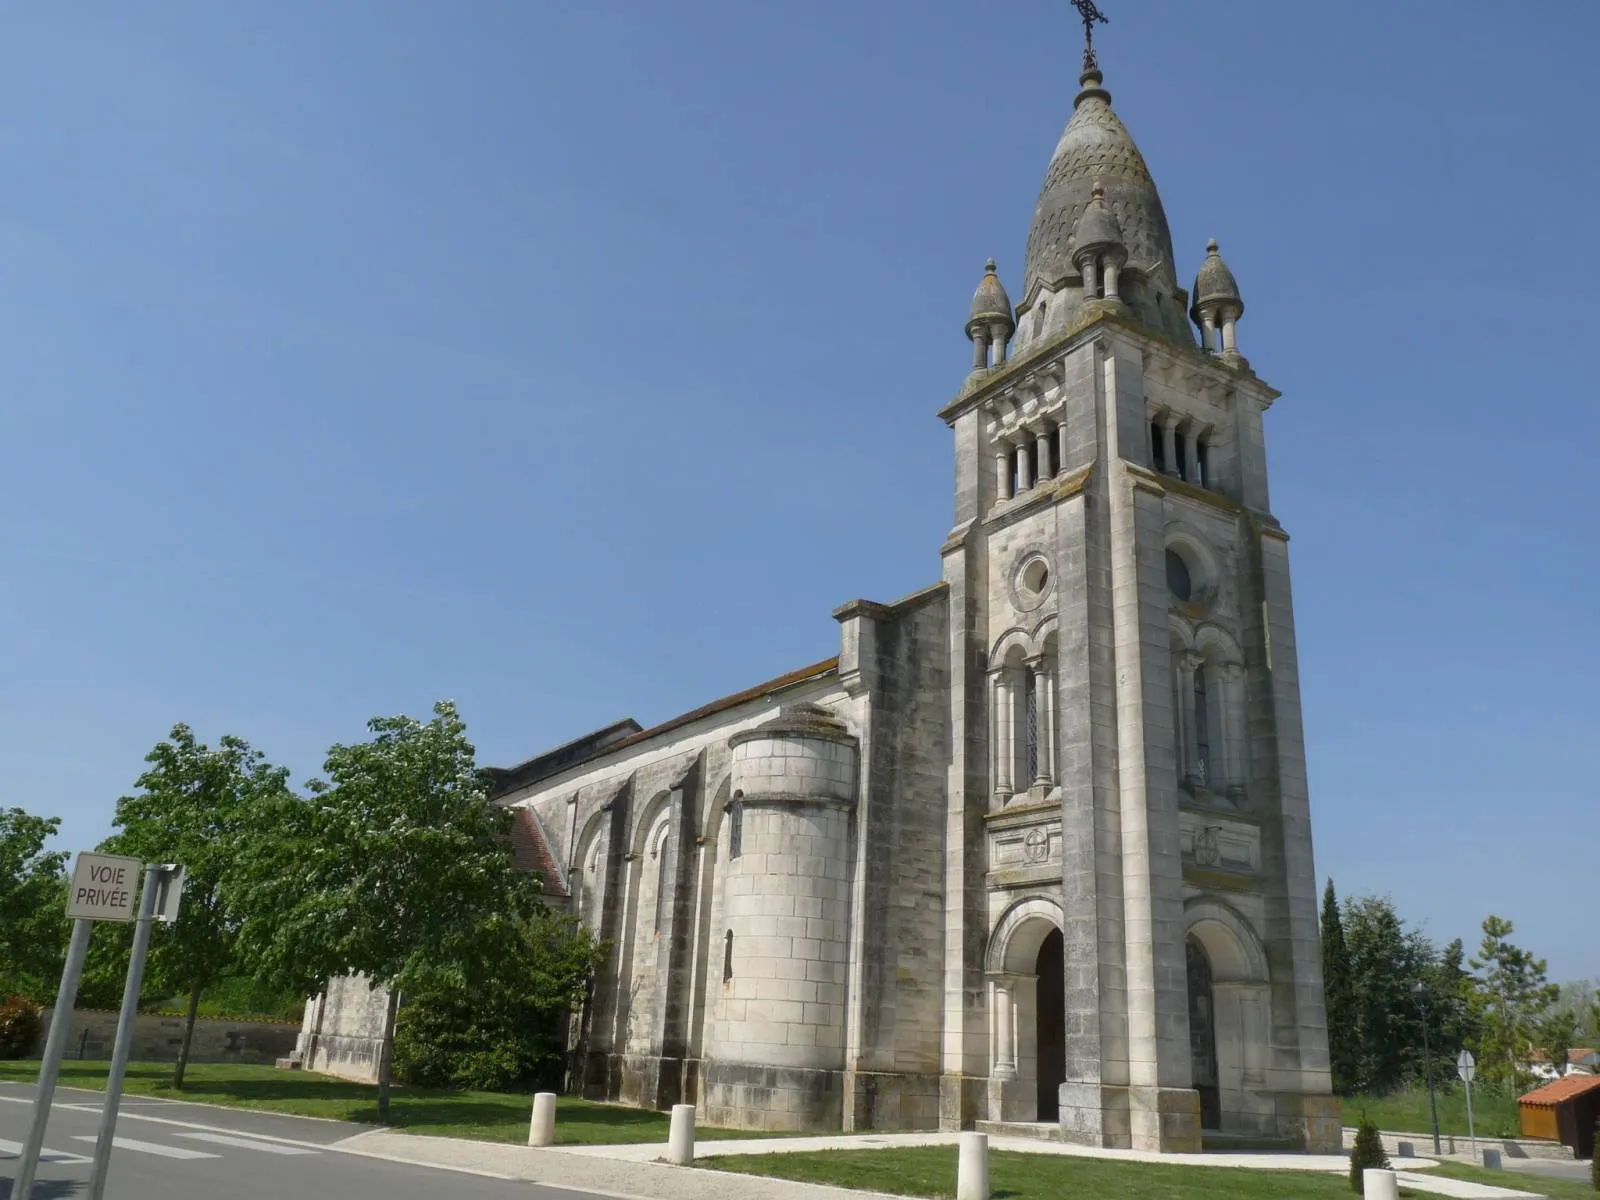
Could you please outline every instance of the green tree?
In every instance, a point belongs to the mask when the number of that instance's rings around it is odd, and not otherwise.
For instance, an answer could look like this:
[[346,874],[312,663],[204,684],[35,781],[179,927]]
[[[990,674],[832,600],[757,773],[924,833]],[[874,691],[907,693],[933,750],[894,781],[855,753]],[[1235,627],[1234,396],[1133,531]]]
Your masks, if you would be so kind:
[[67,852],[44,849],[47,841],[59,829],[59,818],[36,817],[19,808],[0,809],[0,997],[11,992],[34,994],[40,999],[55,986],[65,955],[67,923],[64,913]]
[[1355,999],[1351,989],[1350,961],[1342,920],[1333,881],[1330,877],[1325,889],[1321,919],[1321,944],[1331,1071],[1334,1091],[1340,1095],[1351,1095],[1357,1087],[1360,1056],[1359,1031],[1356,1019]]
[[504,1091],[519,1087],[558,1091],[563,1084],[567,1028],[571,1014],[581,1006],[605,951],[593,935],[571,916],[538,904],[505,938],[489,960],[495,967],[484,979],[473,981],[456,970],[439,972],[410,991],[398,1017],[395,1048],[395,1074],[405,1082],[418,1085]]
[[1355,998],[1355,1023],[1359,1048],[1356,1069],[1357,1091],[1380,1093],[1394,1089],[1422,1072],[1422,1018],[1414,991],[1416,983],[1426,984],[1436,956],[1432,946],[1420,932],[1406,927],[1388,897],[1365,896],[1344,901],[1342,917],[1350,966],[1351,991]]
[[1363,1112],[1359,1119],[1350,1157],[1349,1177],[1352,1190],[1359,1194],[1364,1194],[1364,1172],[1368,1169],[1387,1169],[1391,1166],[1383,1147],[1380,1132],[1374,1122]]
[[1470,960],[1478,981],[1478,1004],[1482,1024],[1477,1057],[1490,1078],[1505,1081],[1514,1091],[1518,1086],[1518,1060],[1530,1050],[1533,1036],[1544,1016],[1559,997],[1559,986],[1546,981],[1547,963],[1513,944],[1509,939],[1514,930],[1512,922],[1491,914],[1482,924],[1483,938],[1478,955]]
[[1564,1075],[1568,1063],[1569,1051],[1577,1046],[1579,1038],[1576,1015],[1570,1011],[1555,1011],[1546,1015],[1540,1022],[1535,1032],[1535,1040],[1547,1053],[1552,1067]]
[[1477,1041],[1473,1001],[1476,985],[1472,976],[1465,968],[1465,950],[1460,938],[1451,941],[1426,974],[1426,982],[1430,997],[1430,1037],[1436,1053],[1447,1063],[1453,1061],[1468,1043]]
[[108,852],[133,856],[148,862],[178,862],[187,871],[178,921],[153,931],[147,968],[153,985],[188,998],[184,1027],[173,1079],[174,1089],[182,1089],[199,1005],[206,988],[234,966],[238,917],[225,903],[225,887],[243,838],[255,831],[274,799],[287,793],[287,770],[273,766],[244,740],[225,735],[215,750],[197,741],[190,727],[180,723],[146,755],[147,770],[136,781],[139,793],[119,799],[113,823],[117,831],[101,847]]
[[453,703],[439,702],[426,725],[403,715],[369,721],[370,741],[330,748],[324,766],[326,779],[311,782],[307,798],[281,799],[241,859],[239,902],[253,917],[241,930],[254,961],[277,983],[302,987],[337,975],[362,975],[388,993],[378,1066],[380,1119],[387,1120],[397,1008],[402,992],[452,968],[467,977],[484,972],[497,938],[537,900],[537,881],[512,870],[508,812],[490,804],[475,764],[475,753]]

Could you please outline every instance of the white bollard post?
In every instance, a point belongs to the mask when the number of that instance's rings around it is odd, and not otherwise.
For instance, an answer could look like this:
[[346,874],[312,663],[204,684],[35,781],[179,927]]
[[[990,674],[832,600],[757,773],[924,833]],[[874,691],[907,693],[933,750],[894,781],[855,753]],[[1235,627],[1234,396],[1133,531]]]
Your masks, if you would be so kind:
[[548,1147],[554,1144],[557,1096],[553,1093],[538,1093],[534,1095],[528,1145],[534,1147]]
[[668,1149],[668,1161],[674,1165],[691,1166],[694,1160],[695,1126],[695,1106],[691,1104],[679,1104],[672,1107]]
[[956,1200],[989,1200],[989,1177],[987,1155],[987,1134],[976,1132],[962,1132],[959,1136],[959,1149]]
[[1368,1168],[1363,1171],[1363,1195],[1366,1200],[1400,1200],[1396,1173],[1392,1170]]

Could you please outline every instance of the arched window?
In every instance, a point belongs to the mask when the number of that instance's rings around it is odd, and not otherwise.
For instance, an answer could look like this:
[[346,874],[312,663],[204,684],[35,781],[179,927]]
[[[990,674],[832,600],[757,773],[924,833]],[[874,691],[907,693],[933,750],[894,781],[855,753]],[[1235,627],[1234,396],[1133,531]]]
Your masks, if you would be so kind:
[[656,886],[654,927],[655,933],[660,933],[665,925],[670,906],[673,881],[673,851],[674,839],[671,835],[671,821],[663,821],[653,855],[656,860]]
[[1211,669],[1209,665],[1203,664],[1195,668],[1193,693],[1196,754],[1196,767],[1201,785],[1209,785],[1212,775],[1210,732],[1210,705],[1207,689]]

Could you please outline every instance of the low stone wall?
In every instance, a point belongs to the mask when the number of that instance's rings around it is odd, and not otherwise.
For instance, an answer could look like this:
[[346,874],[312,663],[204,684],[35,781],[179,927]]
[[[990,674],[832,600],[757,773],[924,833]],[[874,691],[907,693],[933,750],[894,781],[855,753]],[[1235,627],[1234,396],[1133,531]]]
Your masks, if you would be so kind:
[[[237,1063],[270,1065],[294,1049],[299,1028],[293,1023],[202,1018],[196,1021],[189,1061],[195,1063]],[[139,1014],[135,1019],[131,1050],[131,1062],[176,1062],[181,1044],[184,1024],[183,1018],[156,1014]],[[102,1060],[111,1058],[119,1014],[110,1011],[74,1010],[65,1052],[68,1059]],[[36,1057],[42,1054],[54,1007],[42,1009],[40,1033],[32,1052]]]
[[[1476,1140],[1479,1152],[1486,1148],[1498,1150],[1504,1159],[1536,1159],[1571,1161],[1575,1158],[1573,1149],[1561,1143],[1540,1139],[1509,1139],[1480,1136]],[[1432,1157],[1432,1133],[1381,1132],[1380,1136],[1385,1150],[1393,1158]],[[1462,1135],[1440,1134],[1441,1151],[1444,1155],[1470,1157],[1472,1150],[1472,1140]],[[1343,1131],[1343,1146],[1347,1150],[1354,1146],[1355,1128],[1345,1127]]]

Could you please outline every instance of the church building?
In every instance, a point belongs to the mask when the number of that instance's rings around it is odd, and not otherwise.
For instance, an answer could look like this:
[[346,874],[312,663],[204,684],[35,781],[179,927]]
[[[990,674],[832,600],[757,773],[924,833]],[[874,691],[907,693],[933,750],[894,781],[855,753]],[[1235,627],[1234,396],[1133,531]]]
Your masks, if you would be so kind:
[[1240,352],[1241,291],[1212,241],[1185,292],[1161,199],[1141,153],[1116,114],[1091,48],[1070,118],[1045,172],[1014,306],[990,261],[965,321],[972,366],[937,412],[952,433],[954,517],[932,585],[891,603],[855,599],[837,608],[839,654],[646,730],[627,720],[492,775],[557,903],[566,904],[611,947],[578,1035],[584,1094],[654,1107],[692,1101],[704,1123],[773,1130],[933,1130],[1045,1122],[1049,1135],[1096,1146],[1184,1152],[1233,1140],[1337,1151],[1341,1128],[1330,1085],[1288,538],[1270,509],[1264,416],[1278,396]]

